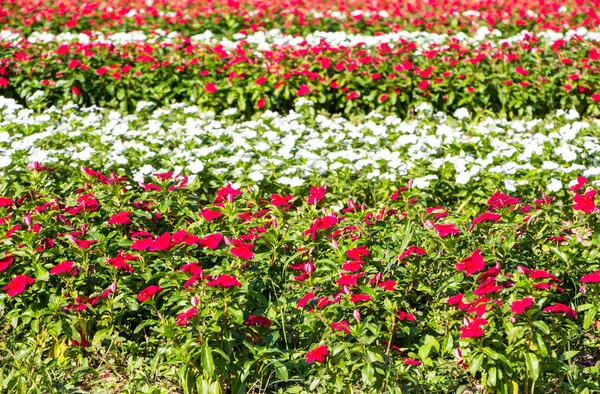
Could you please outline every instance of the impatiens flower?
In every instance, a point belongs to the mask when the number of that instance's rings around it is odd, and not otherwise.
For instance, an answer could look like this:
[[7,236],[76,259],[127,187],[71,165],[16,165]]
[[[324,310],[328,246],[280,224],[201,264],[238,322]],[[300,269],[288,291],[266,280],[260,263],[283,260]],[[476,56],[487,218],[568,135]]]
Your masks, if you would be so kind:
[[224,237],[220,234],[216,233],[214,234],[208,235],[204,237],[199,239],[198,242],[199,244],[208,248],[214,250],[218,247]]
[[466,271],[466,277],[472,274],[480,271],[485,268],[485,262],[480,249],[476,249],[471,256],[465,258],[458,263],[456,263],[456,269],[460,271]]
[[440,206],[435,206],[437,207],[430,207],[426,208],[426,211],[428,215],[429,215],[433,214],[434,219],[439,219],[448,216],[448,211],[444,208]]
[[414,254],[419,255],[423,255],[427,252],[423,249],[414,245],[407,247],[407,250],[402,253],[399,257],[399,261],[402,261],[410,256]]
[[[583,283],[600,283],[600,270],[598,270],[594,272],[589,274],[584,275],[581,279],[582,284]],[[1,264],[1,259],[0,262]]]
[[371,296],[363,294],[353,294],[352,296],[351,294],[350,301],[353,303],[369,301],[373,298]]
[[495,222],[498,223],[502,215],[489,212],[486,212],[473,219],[473,220],[470,231],[471,230],[475,227],[474,226],[485,221]]
[[308,302],[315,298],[315,294],[313,292],[309,292],[300,299],[297,303],[297,308],[301,308],[305,307]]
[[338,223],[338,218],[332,215],[328,215],[321,218],[317,218],[311,227],[303,233],[303,236],[311,235],[311,239],[316,239],[316,234],[318,230],[328,229]]
[[543,311],[546,312],[557,313],[555,314],[561,313],[565,315],[566,317],[570,317],[574,319],[577,319],[577,314],[575,310],[564,304],[560,303],[557,303],[554,305],[546,307]]
[[513,301],[511,305],[511,312],[515,314],[520,315],[524,313],[524,311],[532,306],[534,301],[533,298],[528,297],[521,300],[519,300]]
[[395,287],[397,282],[394,280],[386,280],[377,284],[377,286],[387,291],[394,291]]
[[515,205],[519,202],[519,198],[511,197],[503,193],[496,191],[488,200],[489,207],[495,209],[499,209],[514,205]]
[[216,192],[217,196],[214,201],[215,204],[224,202],[225,201],[230,202],[230,203],[234,201],[236,196],[240,195],[243,193],[241,191],[234,188],[233,188],[231,184],[227,184],[227,185],[223,187]]
[[299,97],[306,95],[310,93],[310,88],[305,84],[301,84],[296,94]]
[[140,302],[144,302],[148,300],[153,296],[158,293],[162,291],[164,289],[160,286],[154,285],[151,285],[142,290],[137,296],[137,300]]
[[282,196],[278,194],[273,194],[269,197],[271,198],[271,202],[273,206],[279,207],[281,206],[285,208],[289,208],[290,204],[290,200],[291,201],[293,197],[292,195]]
[[331,323],[331,327],[335,330],[342,331],[346,334],[349,334],[350,332],[350,324],[345,320],[343,320],[339,322],[333,322]]
[[310,189],[310,191],[308,199],[308,203],[311,204],[315,204],[319,201],[325,197],[326,190],[326,186],[317,187],[313,186]]
[[207,283],[206,285],[210,287],[214,287],[218,286],[226,288],[231,287],[241,287],[241,283],[234,277],[230,275],[223,274],[221,275],[215,279]]
[[486,334],[481,327],[489,322],[482,318],[476,318],[471,321],[466,320],[466,326],[461,326],[460,329],[461,330],[460,339],[469,338],[476,338],[481,337]]
[[443,238],[449,235],[453,235],[461,233],[460,232],[460,231],[456,226],[455,224],[435,224],[434,227],[439,236]]
[[217,91],[217,87],[216,86],[213,82],[209,82],[205,87],[205,91],[208,93],[215,93]]
[[130,218],[131,212],[124,211],[112,215],[109,219],[107,223],[110,225],[117,225],[115,224],[123,225],[131,223],[131,219]]
[[152,246],[153,242],[152,238],[142,238],[138,240],[137,240],[132,244],[131,249],[137,251],[143,251],[148,249]]
[[404,361],[405,366],[406,365],[410,365],[417,366],[421,364],[422,363],[418,360],[410,358],[406,358]]
[[207,221],[211,221],[216,219],[222,216],[221,212],[205,208],[199,213],[199,217],[200,216]]
[[244,324],[248,326],[256,326],[269,327],[272,325],[272,321],[268,318],[256,315],[251,315],[245,320]]
[[369,255],[369,252],[367,246],[360,246],[346,251],[346,255],[351,259],[356,260],[362,260],[362,256],[366,256],[365,257]]
[[4,254],[4,257],[0,258],[0,272],[3,271],[4,271],[14,262],[14,258],[12,255],[6,254],[6,251]]
[[175,324],[175,325],[180,326],[187,326],[188,321],[192,318],[198,314],[197,308],[195,307],[191,307],[191,308],[184,312],[178,314],[176,318],[177,320]]
[[64,261],[56,265],[51,269],[50,269],[49,273],[53,275],[59,275],[63,273],[69,273],[72,271],[73,267],[73,261]]
[[244,260],[249,260],[253,258],[254,254],[251,249],[255,245],[251,244],[246,244],[242,241],[238,239],[231,240],[233,245],[230,250],[233,255],[238,257]]
[[584,195],[574,194],[574,200],[573,209],[582,211],[587,214],[592,213],[596,208],[595,201],[594,203],[594,198],[596,194],[596,190],[588,190]]
[[3,290],[7,291],[8,296],[12,297],[19,294],[23,293],[28,285],[35,283],[35,279],[30,277],[26,275],[16,275],[7,285],[3,287]]
[[324,362],[326,357],[329,355],[328,350],[326,346],[322,345],[322,346],[317,347],[307,352],[306,357],[306,361],[307,363],[318,362]]
[[14,200],[10,198],[2,197],[0,197],[0,207],[4,207],[11,206],[14,204]]
[[405,311],[401,310],[399,310],[397,315],[398,315],[399,320],[402,321],[406,320],[411,322],[415,321],[415,316],[412,314],[406,313]]
[[588,179],[586,177],[580,176],[576,179],[575,184],[574,184],[568,188],[568,191],[577,191],[584,187],[584,185],[588,183]]
[[151,252],[159,251],[163,251],[167,250],[171,248],[171,233],[167,232],[161,235],[154,240],[150,249]]

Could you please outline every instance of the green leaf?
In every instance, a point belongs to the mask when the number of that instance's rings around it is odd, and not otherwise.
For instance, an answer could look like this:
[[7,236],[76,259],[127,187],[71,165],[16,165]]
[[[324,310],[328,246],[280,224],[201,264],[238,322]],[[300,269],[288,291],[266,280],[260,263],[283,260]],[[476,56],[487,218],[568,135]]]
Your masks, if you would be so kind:
[[537,381],[540,375],[540,370],[539,361],[537,357],[534,353],[527,353],[525,356],[526,367],[529,373],[529,376],[532,381]]
[[549,335],[550,333],[550,329],[548,325],[544,322],[540,320],[533,322],[533,326],[534,326],[544,333],[544,334]]
[[558,257],[564,262],[568,265],[569,263],[569,261],[565,253],[559,250],[558,248],[554,247],[550,247],[550,250]]
[[201,363],[204,376],[211,378],[214,374],[215,368],[211,349],[206,345],[201,348]]
[[473,359],[470,364],[469,368],[469,372],[473,375],[475,375],[480,369],[483,363],[484,357],[484,355],[485,354],[481,353],[476,356]]
[[584,317],[583,324],[583,328],[587,330],[592,324],[597,312],[596,307],[595,309],[594,307],[589,309],[586,313]]

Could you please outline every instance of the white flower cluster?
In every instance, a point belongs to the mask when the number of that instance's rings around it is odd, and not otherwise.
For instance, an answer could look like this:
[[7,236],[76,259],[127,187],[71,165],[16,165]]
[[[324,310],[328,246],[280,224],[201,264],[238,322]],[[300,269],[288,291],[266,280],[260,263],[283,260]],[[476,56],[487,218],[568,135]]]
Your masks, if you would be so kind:
[[471,122],[469,112],[459,111],[452,116],[439,113],[432,116],[430,106],[421,106],[416,120],[408,120],[372,113],[358,123],[341,117],[309,116],[294,112],[283,115],[268,111],[252,121],[235,121],[233,110],[226,114],[200,113],[196,106],[176,105],[168,109],[153,109],[145,103],[139,103],[135,114],[125,115],[96,108],[78,108],[74,105],[60,109],[52,108],[40,114],[22,107],[10,99],[0,98],[0,172],[36,161],[45,164],[78,166],[84,164],[100,170],[129,169],[139,182],[154,171],[177,168],[188,174],[211,174],[233,182],[257,183],[267,182],[297,187],[317,178],[358,175],[363,179],[395,181],[412,178],[416,188],[427,188],[439,181],[448,181],[460,187],[487,177],[502,179],[508,191],[524,184],[531,173],[541,176],[550,191],[557,191],[577,175],[600,176],[600,168],[596,158],[600,148],[599,132],[600,120],[584,122],[573,112],[561,113],[549,120],[509,120],[487,118],[478,123]]

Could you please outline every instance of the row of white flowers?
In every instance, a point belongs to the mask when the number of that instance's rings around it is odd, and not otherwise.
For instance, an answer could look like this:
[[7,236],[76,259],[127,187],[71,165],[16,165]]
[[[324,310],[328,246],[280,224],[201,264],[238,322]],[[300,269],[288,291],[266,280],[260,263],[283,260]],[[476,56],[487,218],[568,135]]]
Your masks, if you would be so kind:
[[341,174],[357,175],[363,179],[396,181],[412,178],[416,188],[427,188],[434,181],[445,179],[461,186],[501,174],[506,189],[514,190],[527,182],[527,174],[540,173],[548,191],[558,191],[578,175],[593,177],[600,174],[600,162],[596,159],[600,148],[600,120],[582,121],[576,111],[560,111],[550,119],[523,120],[487,119],[473,121],[465,109],[452,114],[432,113],[429,105],[420,105],[415,119],[409,120],[373,113],[358,122],[339,117],[316,116],[307,99],[297,103],[296,110],[284,115],[268,111],[255,120],[241,121],[235,119],[237,110],[233,109],[221,114],[201,113],[196,106],[175,105],[168,109],[154,109],[153,103],[140,103],[135,114],[126,115],[97,108],[78,108],[74,103],[61,109],[52,108],[39,115],[9,99],[0,98],[0,172],[23,167],[28,163],[37,161],[45,164],[78,166],[84,164],[106,170],[129,169],[139,182],[154,171],[174,170],[188,174],[214,174],[228,181],[260,184],[271,183],[293,187],[304,185],[312,179],[334,178]]
[[[410,41],[419,45],[420,49],[426,49],[434,45],[446,45],[451,38],[460,41],[462,45],[470,45],[475,47],[485,42],[495,46],[505,43],[514,43],[533,36],[548,43],[552,43],[560,39],[568,41],[576,36],[580,39],[600,42],[600,32],[588,30],[582,27],[564,32],[544,31],[536,33],[525,31],[513,36],[505,36],[497,29],[491,30],[485,26],[479,28],[474,34],[470,35],[460,32],[454,35],[440,34],[418,31],[401,31],[378,35],[372,35],[354,34],[342,31],[332,32],[319,31],[303,36],[295,36],[283,33],[277,29],[266,31],[258,31],[249,35],[237,33],[233,35],[231,39],[217,36],[209,30],[189,37],[193,42],[210,45],[221,45],[228,50],[233,49],[243,40],[261,50],[270,50],[275,46],[299,46],[303,45],[316,46],[325,41],[329,46],[353,46],[360,45],[371,47],[385,43],[391,45],[404,41]],[[65,32],[58,34],[54,34],[47,32],[34,32],[25,38],[20,32],[9,30],[0,30],[0,42],[12,42],[15,46],[24,38],[30,43],[69,42],[123,45],[135,43],[159,43],[168,44],[182,38],[182,34],[176,31],[168,32],[158,29],[151,32],[140,31],[107,33],[99,32],[93,32],[89,34]]]

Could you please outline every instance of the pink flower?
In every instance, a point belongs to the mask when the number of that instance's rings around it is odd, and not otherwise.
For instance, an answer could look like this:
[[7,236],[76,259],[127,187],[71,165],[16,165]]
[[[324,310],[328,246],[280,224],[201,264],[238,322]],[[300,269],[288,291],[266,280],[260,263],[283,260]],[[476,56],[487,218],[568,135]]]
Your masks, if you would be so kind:
[[461,332],[460,339],[469,338],[477,338],[485,335],[484,330],[483,332],[482,326],[488,324],[487,320],[480,318],[476,318],[471,321],[467,321],[466,327],[462,326],[460,328]]
[[205,90],[208,93],[213,93],[217,92],[217,88],[215,84],[212,82],[210,82],[206,85]]
[[495,222],[498,223],[502,215],[489,212],[486,212],[473,219],[472,225],[471,228],[472,228],[477,224],[481,223],[485,221]]
[[230,275],[223,274],[221,275],[215,279],[207,283],[206,285],[210,287],[214,287],[219,286],[224,288],[233,287],[241,287],[241,283],[234,277]]
[[488,200],[488,204],[491,208],[498,209],[510,206],[515,205],[519,202],[519,198],[511,197],[503,193],[496,191]]
[[476,249],[471,256],[465,258],[458,263],[456,263],[456,269],[460,271],[466,271],[466,277],[472,274],[480,271],[485,268],[485,263],[480,249]]
[[142,290],[137,296],[137,300],[140,302],[144,302],[148,300],[153,296],[158,293],[162,291],[163,289],[161,286],[151,285]]
[[410,365],[417,366],[421,364],[422,363],[418,360],[410,358],[406,358],[404,361],[405,366],[406,365]]
[[[600,283],[600,270],[598,270],[594,272],[589,274],[584,275],[581,279],[581,282],[584,283]],[[1,268],[0,270],[1,272]]]
[[222,216],[221,212],[205,208],[199,213],[199,217],[200,216],[207,221],[211,221],[216,219]]
[[556,303],[555,305],[549,306],[543,309],[544,312],[558,313],[562,313],[567,317],[572,317],[573,319],[577,319],[577,314],[575,310],[564,304],[560,303]]
[[435,224],[434,227],[439,236],[443,238],[449,235],[453,235],[461,233],[460,232],[460,230],[454,225],[456,224]]
[[232,240],[233,246],[230,251],[233,255],[240,258],[244,260],[248,260],[253,259],[254,255],[251,249],[254,245],[252,244],[246,244],[242,241],[238,239]]
[[52,268],[49,272],[50,274],[55,275],[59,275],[63,273],[71,273],[71,272],[73,268],[73,261],[63,261]]
[[256,326],[269,327],[272,325],[272,321],[269,319],[265,317],[255,315],[251,315],[245,320],[244,324],[248,326]]
[[72,86],[71,90],[74,95],[79,95],[81,94],[81,90],[76,86]]
[[118,224],[123,225],[131,223],[131,219],[129,217],[131,214],[131,212],[124,211],[112,215],[108,221],[107,224],[112,225]]
[[532,306],[534,301],[533,298],[527,297],[529,298],[524,298],[521,300],[517,300],[511,303],[511,312],[515,314],[520,315],[524,313],[524,311]]
[[14,257],[11,255],[5,253],[7,252],[4,252],[4,257],[2,258],[0,258],[0,272],[6,270],[14,261]]
[[305,307],[308,302],[315,298],[315,294],[313,292],[309,292],[300,299],[297,303],[297,308],[301,308]]
[[368,256],[369,254],[367,246],[360,246],[346,251],[346,255],[351,259],[356,260],[362,260],[362,256]]
[[284,196],[282,196],[278,194],[273,194],[270,196],[272,205],[278,207],[282,206],[288,208],[293,197],[292,195]]
[[405,251],[399,256],[399,260],[401,261],[405,259],[414,254],[419,255],[423,255],[427,252],[423,249],[414,245],[408,247],[406,251]]
[[343,331],[345,334],[349,334],[350,332],[350,324],[345,320],[343,320],[339,322],[332,322],[331,325],[332,328],[339,331]]
[[243,193],[241,191],[234,188],[233,188],[231,184],[227,184],[227,185],[223,187],[216,192],[217,196],[215,199],[214,203],[221,203],[225,201],[230,202],[230,203],[234,201],[236,196],[240,195]]
[[573,209],[582,211],[587,214],[592,213],[596,208],[595,201],[594,203],[594,198],[596,194],[596,190],[588,190],[584,195],[574,194],[574,200]]
[[592,100],[596,102],[600,101],[600,95],[599,93],[595,93],[591,95]]
[[301,84],[296,94],[298,97],[306,95],[310,93],[310,88],[305,84]]
[[326,357],[328,356],[328,350],[326,346],[322,345],[322,346],[317,347],[307,352],[306,357],[306,361],[307,363],[318,362],[324,362]]
[[19,294],[23,293],[28,285],[34,284],[36,280],[26,275],[16,275],[7,285],[3,287],[3,290],[7,291],[8,296],[12,297]]
[[313,186],[312,186],[310,190],[308,200],[308,204],[316,204],[316,203],[324,198],[326,193],[326,186],[317,187]]
[[580,176],[578,177],[577,178],[577,183],[572,186],[568,188],[568,191],[577,191],[581,189],[584,185],[588,183],[588,179],[586,177]]
[[220,234],[216,233],[214,234],[208,235],[198,240],[199,244],[208,248],[212,250],[215,250],[219,245],[223,238],[224,237]]
[[377,286],[387,291],[394,291],[396,285],[396,281],[394,280],[386,280],[377,284]]
[[177,321],[174,325],[186,326],[189,320],[198,314],[196,307],[192,307],[186,311],[181,313],[177,315]]

